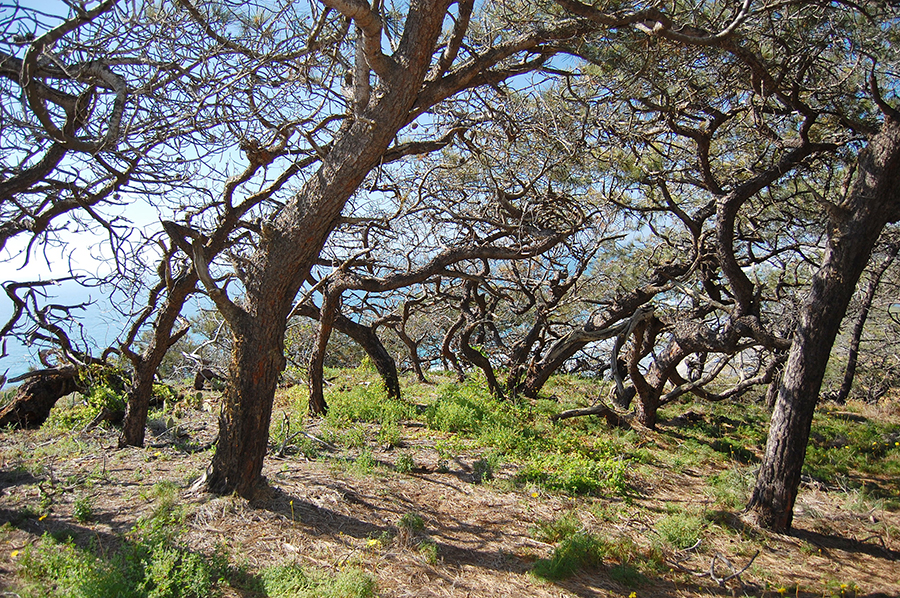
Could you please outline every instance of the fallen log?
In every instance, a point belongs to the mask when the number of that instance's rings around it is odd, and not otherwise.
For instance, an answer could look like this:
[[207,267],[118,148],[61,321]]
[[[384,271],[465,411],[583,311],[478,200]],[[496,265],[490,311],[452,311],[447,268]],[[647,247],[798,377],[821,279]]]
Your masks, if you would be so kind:
[[78,390],[76,378],[77,370],[75,366],[68,365],[55,368],[51,368],[28,373],[10,380],[10,382],[23,381],[17,389],[12,401],[0,411],[0,427],[29,428],[37,428],[47,419],[52,408],[60,398]]

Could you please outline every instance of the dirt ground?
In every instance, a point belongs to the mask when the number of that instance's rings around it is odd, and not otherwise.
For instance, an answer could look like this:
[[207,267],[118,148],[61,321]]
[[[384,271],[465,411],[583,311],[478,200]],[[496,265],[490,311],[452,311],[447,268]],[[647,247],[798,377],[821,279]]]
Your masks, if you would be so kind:
[[[573,512],[588,529],[607,537],[629,537],[638,548],[652,545],[654,520],[672,504],[701,508],[711,503],[702,490],[711,471],[687,470],[676,473],[660,466],[634,480],[639,494],[630,500],[596,497],[574,499],[511,485],[512,465],[496,469],[491,483],[476,483],[472,465],[477,455],[463,455],[440,468],[434,444],[420,427],[404,428],[405,451],[413,455],[416,469],[404,475],[391,470],[400,451],[373,449],[372,454],[382,466],[360,473],[351,465],[353,453],[333,453],[324,445],[319,457],[310,461],[301,454],[268,458],[264,470],[270,485],[253,501],[194,492],[189,485],[209,463],[211,451],[187,451],[185,441],[200,445],[213,439],[213,419],[181,425],[179,438],[150,436],[147,449],[115,449],[115,432],[97,429],[49,438],[41,432],[0,432],[0,524],[0,589],[15,597],[16,553],[48,532],[64,532],[106,550],[153,508],[152,488],[162,480],[172,481],[191,511],[181,540],[194,550],[210,551],[223,546],[234,563],[245,563],[251,571],[288,560],[330,571],[352,566],[370,572],[377,580],[380,597],[463,597],[758,596],[900,596],[900,514],[851,503],[853,495],[804,485],[797,505],[794,532],[790,535],[771,534],[748,528],[737,513],[721,512],[694,549],[666,552],[666,570],[629,587],[612,580],[606,564],[560,582],[546,582],[529,573],[537,559],[549,557],[554,547],[535,538],[536,525]],[[87,497],[94,510],[90,523],[79,523],[74,516],[75,501]],[[399,524],[408,512],[420,516],[425,527],[412,531]],[[595,515],[604,503],[615,516],[608,520]],[[238,590],[225,587],[224,596],[243,596]],[[437,548],[429,553],[420,549],[423,542]],[[34,517],[40,505],[47,516]]]

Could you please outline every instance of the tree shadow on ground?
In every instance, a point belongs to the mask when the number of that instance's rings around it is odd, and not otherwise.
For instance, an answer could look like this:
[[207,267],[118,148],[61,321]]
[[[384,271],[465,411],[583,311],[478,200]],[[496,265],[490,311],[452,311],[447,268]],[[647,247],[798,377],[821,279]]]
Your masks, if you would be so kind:
[[[339,494],[347,506],[378,518],[379,522],[364,520],[365,515],[345,514],[334,509],[321,506],[281,488],[270,486],[250,505],[270,512],[299,526],[313,536],[328,536],[338,541],[340,535],[366,540],[388,536],[395,538],[405,537],[401,522],[404,513],[417,513],[426,524],[417,538],[435,545],[441,566],[422,565],[432,574],[442,577],[468,568],[517,575],[529,575],[535,563],[534,557],[517,554],[500,548],[502,541],[510,541],[523,534],[516,529],[515,512],[493,513],[490,522],[469,521],[440,510],[434,506],[395,496],[388,501],[382,496],[367,493],[335,479],[319,485]],[[741,588],[737,580],[721,587],[713,583],[674,583],[655,577],[644,577],[636,586],[616,582],[610,573],[618,564],[610,561],[598,567],[583,570],[571,578],[559,581],[535,580],[539,583],[551,584],[581,597],[607,596],[611,593],[626,596],[633,590],[638,594],[670,598],[682,597],[685,592],[730,596],[734,587]],[[416,485],[432,483],[458,490],[449,484],[423,476],[414,476]],[[454,573],[451,580],[457,591],[467,584],[465,579]],[[479,588],[472,586],[471,591],[477,593]]]
[[816,532],[811,530],[794,528],[790,535],[799,539],[823,549],[841,550],[850,553],[858,553],[893,562],[900,561],[900,551],[890,549],[884,546],[841,536]]

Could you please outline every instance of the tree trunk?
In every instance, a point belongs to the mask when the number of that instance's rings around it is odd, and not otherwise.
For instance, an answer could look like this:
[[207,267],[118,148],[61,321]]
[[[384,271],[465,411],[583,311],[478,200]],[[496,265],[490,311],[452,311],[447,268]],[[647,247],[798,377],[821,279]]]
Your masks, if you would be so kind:
[[[398,374],[395,361],[379,339],[373,327],[363,325],[353,321],[340,313],[336,313],[333,322],[333,328],[349,337],[363,349],[372,361],[383,381],[388,398],[397,399],[401,397]],[[310,305],[304,305],[296,308],[296,313],[315,320],[319,320],[319,311]]]
[[884,274],[896,258],[900,249],[900,243],[892,247],[884,260],[873,273],[866,290],[858,317],[852,330],[848,354],[848,360],[840,388],[834,399],[837,403],[842,404],[846,402],[852,388],[858,362],[860,344],[867,319],[879,285]]
[[394,329],[401,341],[406,345],[410,359],[411,365],[416,376],[418,382],[427,384],[428,382],[424,374],[421,364],[421,360],[418,353],[418,346],[419,342],[410,337],[405,331],[404,327],[401,326]]
[[11,426],[17,428],[37,428],[46,421],[52,408],[60,398],[77,390],[76,377],[77,369],[72,365],[31,373],[17,389],[13,401],[0,411],[0,427]]
[[452,341],[457,331],[462,327],[465,322],[465,315],[461,313],[458,319],[452,324],[443,337],[441,354],[444,361],[449,363],[457,374],[457,377],[460,382],[465,379],[465,373],[459,363],[451,346]]
[[489,391],[495,398],[503,399],[503,393],[495,375],[489,359],[476,349],[470,345],[470,339],[473,333],[479,324],[478,322],[473,322],[463,330],[460,336],[460,344],[461,352],[467,360],[484,372]]
[[127,395],[127,403],[122,432],[118,440],[119,449],[128,446],[143,446],[148,412],[153,390],[153,381],[160,364],[171,346],[186,334],[187,328],[182,329],[173,336],[172,331],[188,296],[195,291],[198,278],[194,271],[190,270],[173,281],[164,305],[153,325],[153,332],[148,345],[142,353],[138,355],[131,353],[134,370],[134,377]]
[[143,359],[135,369],[132,384],[127,394],[127,403],[122,432],[118,440],[118,448],[129,446],[142,447],[144,442],[146,422],[153,389],[153,382],[158,364]]
[[284,368],[283,343],[286,319],[270,318],[248,319],[234,336],[234,346],[228,383],[219,420],[219,434],[216,451],[206,477],[208,490],[218,493],[234,492],[246,498],[253,498],[257,487],[263,482],[262,473],[263,460],[267,451],[269,428],[275,392],[280,375]]
[[373,327],[366,326],[353,321],[338,313],[334,322],[334,328],[350,337],[361,347],[372,361],[383,382],[388,398],[393,399],[401,399],[401,393],[398,374],[395,361],[378,337]]
[[781,532],[790,530],[812,420],[825,370],[834,340],[856,285],[871,255],[875,242],[887,222],[896,220],[900,214],[900,117],[888,108],[881,130],[870,141],[859,157],[856,177],[845,201],[831,212],[831,227],[822,264],[813,279],[809,293],[801,308],[797,326],[771,420],[765,456],[747,509],[761,527]]
[[[287,319],[297,295],[332,230],[338,223],[345,204],[371,170],[379,165],[398,131],[414,117],[413,109],[420,95],[449,3],[431,3],[415,1],[410,3],[403,34],[394,57],[380,64],[380,95],[365,106],[356,106],[361,112],[341,130],[321,162],[320,168],[271,220],[266,222],[253,255],[243,262],[240,275],[246,291],[240,306],[231,301],[210,274],[202,245],[197,240],[192,248],[194,263],[211,299],[232,327],[234,342],[229,385],[226,391],[216,453],[205,479],[208,489],[220,493],[234,492],[252,499],[255,487],[262,482],[262,466],[267,447],[268,430],[277,382],[285,364],[283,345]],[[438,102],[442,95],[425,102]],[[369,78],[367,70],[359,75]]]
[[341,300],[340,291],[330,292],[326,290],[319,316],[316,337],[309,363],[308,370],[309,410],[312,415],[324,415],[327,411],[327,404],[324,398],[324,362],[329,338],[333,327],[333,323]]

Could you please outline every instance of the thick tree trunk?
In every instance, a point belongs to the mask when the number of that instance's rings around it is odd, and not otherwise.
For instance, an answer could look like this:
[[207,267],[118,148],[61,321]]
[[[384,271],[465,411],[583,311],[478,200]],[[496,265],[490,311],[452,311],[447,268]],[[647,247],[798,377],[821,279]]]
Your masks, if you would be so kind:
[[532,365],[528,370],[522,388],[522,392],[526,397],[533,398],[537,397],[540,390],[549,379],[551,375],[557,371],[566,361],[577,353],[586,346],[589,342],[577,342],[570,345],[562,352],[549,361]]
[[143,446],[145,435],[145,427],[152,395],[154,378],[159,364],[148,361],[140,361],[134,371],[132,384],[127,394],[127,402],[125,416],[123,422],[123,428],[118,441],[118,447],[134,446],[139,447]]
[[813,279],[809,293],[803,305],[772,416],[765,455],[748,508],[760,527],[784,532],[790,529],[813,416],[825,370],[834,340],[856,285],[870,257],[875,243],[885,224],[900,217],[900,118],[889,109],[879,133],[872,138],[859,157],[856,177],[845,201],[831,211],[832,224],[822,265]]
[[418,352],[418,342],[411,338],[401,326],[395,329],[398,336],[407,348],[413,370],[418,382],[423,383],[428,383],[423,371],[420,358]]
[[12,401],[0,411],[0,427],[12,426],[18,428],[37,428],[46,421],[52,408],[60,398],[77,390],[76,378],[77,370],[74,366],[64,366],[59,368],[44,370],[30,374],[18,388]]
[[262,467],[267,448],[270,422],[275,392],[280,375],[284,368],[283,343],[286,319],[260,318],[261,323],[255,319],[248,321],[234,336],[234,346],[229,379],[219,420],[219,435],[216,452],[206,476],[208,490],[218,493],[235,492],[246,498],[253,498],[257,488],[262,482]]
[[[216,453],[206,477],[207,488],[217,493],[235,492],[249,499],[262,481],[262,466],[267,447],[268,430],[277,382],[284,365],[283,344],[287,320],[295,298],[332,230],[338,222],[347,201],[374,167],[380,164],[396,133],[415,116],[413,111],[429,69],[436,42],[441,33],[448,3],[427,3],[416,1],[410,3],[402,38],[394,57],[379,61],[380,96],[367,104],[354,106],[360,113],[342,129],[322,160],[319,170],[271,221],[266,222],[254,254],[242,263],[241,278],[246,290],[240,306],[231,301],[209,273],[203,246],[196,241],[193,247],[194,262],[212,300],[232,327],[234,342],[230,381],[225,397]],[[366,68],[357,76],[370,77]],[[365,47],[376,56],[381,50]],[[425,103],[440,101],[439,95]]]
[[[659,326],[654,326],[658,320],[649,324],[642,322],[637,326],[634,332],[634,348],[628,362],[629,375],[635,387],[637,400],[636,411],[636,418],[643,425],[650,429],[655,429],[658,419],[658,411],[662,403],[661,398],[666,384],[677,367],[686,356],[686,352],[675,339],[671,340],[664,351],[654,359],[646,376],[640,372],[638,365],[641,360],[646,354],[646,348],[642,349],[644,334],[648,333],[654,337]],[[650,338],[651,346],[655,342]]]

